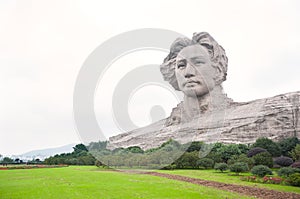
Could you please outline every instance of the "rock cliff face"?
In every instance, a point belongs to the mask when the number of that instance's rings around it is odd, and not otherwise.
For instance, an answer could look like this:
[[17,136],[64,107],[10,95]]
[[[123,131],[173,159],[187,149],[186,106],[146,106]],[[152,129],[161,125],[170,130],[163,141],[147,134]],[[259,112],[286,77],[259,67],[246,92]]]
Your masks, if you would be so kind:
[[260,99],[245,103],[231,102],[222,110],[215,110],[201,115],[188,122],[180,122],[176,121],[180,109],[180,105],[173,109],[171,116],[148,126],[115,136],[109,139],[109,148],[113,148],[135,146],[139,146],[144,149],[157,147],[171,138],[182,143],[186,143],[192,141],[203,141],[209,143],[217,142],[228,143],[253,143],[258,137],[267,137],[273,140],[277,141],[283,138],[295,136],[300,138],[300,118],[299,116],[300,92],[294,92],[263,99]]

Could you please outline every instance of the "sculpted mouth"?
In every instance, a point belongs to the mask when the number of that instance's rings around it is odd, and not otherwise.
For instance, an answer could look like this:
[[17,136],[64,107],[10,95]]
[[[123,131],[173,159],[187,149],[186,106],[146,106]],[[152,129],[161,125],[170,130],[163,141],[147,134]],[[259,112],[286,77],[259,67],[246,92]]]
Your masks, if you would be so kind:
[[184,86],[189,85],[200,84],[200,82],[199,81],[189,80],[190,81],[186,81],[184,84]]

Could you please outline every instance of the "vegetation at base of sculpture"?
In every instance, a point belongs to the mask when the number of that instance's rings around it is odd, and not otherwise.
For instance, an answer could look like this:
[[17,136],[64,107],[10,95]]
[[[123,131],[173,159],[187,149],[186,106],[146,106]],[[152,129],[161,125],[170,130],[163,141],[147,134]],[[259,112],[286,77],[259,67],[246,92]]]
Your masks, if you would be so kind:
[[263,177],[267,175],[271,175],[273,174],[270,168],[264,165],[256,165],[258,166],[254,166],[251,170],[251,173],[256,176],[261,177]]

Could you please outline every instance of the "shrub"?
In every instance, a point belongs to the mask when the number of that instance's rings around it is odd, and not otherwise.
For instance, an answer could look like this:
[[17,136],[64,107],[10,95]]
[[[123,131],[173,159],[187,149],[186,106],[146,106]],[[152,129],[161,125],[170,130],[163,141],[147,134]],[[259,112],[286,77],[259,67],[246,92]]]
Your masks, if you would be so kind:
[[252,174],[257,176],[259,177],[263,177],[267,175],[271,175],[273,174],[270,168],[264,165],[256,165],[258,166],[254,166],[251,171]]
[[260,153],[252,157],[254,161],[254,164],[257,165],[264,165],[270,168],[274,167],[273,166],[273,160],[271,154],[267,152],[263,152],[261,153]]
[[291,166],[291,167],[300,169],[300,161],[296,162],[294,162]]
[[291,158],[283,156],[276,158],[274,162],[279,165],[283,167],[286,167],[291,165],[292,163],[293,165],[293,160]]
[[230,166],[230,171],[233,172],[235,172],[238,176],[240,172],[244,172],[249,170],[249,168],[247,164],[243,162],[238,162]]
[[222,172],[226,171],[228,169],[228,165],[225,163],[216,163],[214,167],[215,170],[220,170]]
[[267,152],[267,150],[263,148],[259,147],[255,147],[251,149],[250,149],[248,153],[247,154],[248,157],[252,157],[258,154],[263,152]]
[[248,164],[249,168],[252,168],[254,165],[254,160],[252,158],[248,158],[247,155],[243,154],[242,154],[238,156],[233,156],[228,160],[228,164],[231,165],[237,162],[243,162]]
[[295,168],[288,167],[284,167],[280,169],[277,171],[277,174],[282,177],[288,177],[293,174],[300,171],[299,169]]
[[290,175],[288,179],[288,181],[291,185],[295,186],[299,186],[300,188],[300,173],[296,173],[291,175]]
[[208,158],[202,158],[198,160],[197,163],[198,166],[203,167],[206,169],[208,168],[212,168],[214,164],[214,161],[212,159]]
[[278,144],[274,142],[270,139],[268,138],[264,138],[265,137],[261,138],[258,138],[254,144],[251,146],[256,147],[260,147],[266,149],[273,157],[277,157],[281,155],[281,152]]

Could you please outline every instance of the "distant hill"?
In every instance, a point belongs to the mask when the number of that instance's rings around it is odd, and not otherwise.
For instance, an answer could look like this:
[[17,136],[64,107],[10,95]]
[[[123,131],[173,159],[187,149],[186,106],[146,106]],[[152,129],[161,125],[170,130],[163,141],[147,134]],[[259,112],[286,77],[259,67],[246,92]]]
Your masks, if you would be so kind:
[[71,144],[65,145],[60,147],[43,149],[30,151],[20,155],[13,155],[12,158],[19,158],[23,160],[30,160],[38,158],[41,160],[43,160],[48,157],[58,154],[65,153],[69,153],[73,151],[73,147],[77,144],[73,143],[75,144]]

